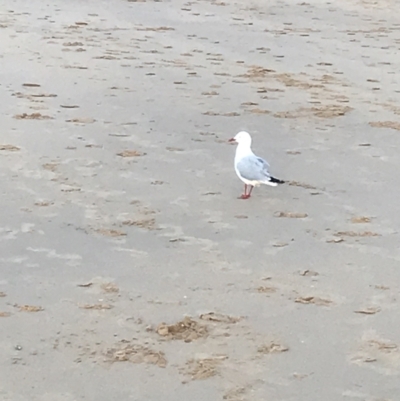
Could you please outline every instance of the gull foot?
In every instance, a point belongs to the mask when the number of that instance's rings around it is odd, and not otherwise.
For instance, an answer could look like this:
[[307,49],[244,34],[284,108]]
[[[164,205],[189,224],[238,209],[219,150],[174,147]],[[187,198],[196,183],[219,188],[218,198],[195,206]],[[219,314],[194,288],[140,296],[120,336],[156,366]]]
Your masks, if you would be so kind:
[[250,197],[251,196],[247,194],[243,194],[237,199],[249,199]]

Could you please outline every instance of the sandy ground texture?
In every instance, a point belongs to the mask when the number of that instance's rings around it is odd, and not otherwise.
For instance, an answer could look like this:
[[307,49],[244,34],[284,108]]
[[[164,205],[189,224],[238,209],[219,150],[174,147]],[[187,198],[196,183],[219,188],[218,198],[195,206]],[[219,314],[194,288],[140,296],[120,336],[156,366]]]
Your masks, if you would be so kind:
[[[0,143],[1,204],[0,247],[0,397],[1,401],[226,400],[231,401],[394,401],[400,399],[399,211],[400,79],[400,26],[396,1],[320,0],[247,1],[3,0],[0,18],[0,96],[2,108]],[[271,161],[273,175],[288,181],[285,186],[257,188],[248,202],[237,199],[243,189],[233,170],[234,149],[226,140],[244,128],[253,134],[255,152]]]

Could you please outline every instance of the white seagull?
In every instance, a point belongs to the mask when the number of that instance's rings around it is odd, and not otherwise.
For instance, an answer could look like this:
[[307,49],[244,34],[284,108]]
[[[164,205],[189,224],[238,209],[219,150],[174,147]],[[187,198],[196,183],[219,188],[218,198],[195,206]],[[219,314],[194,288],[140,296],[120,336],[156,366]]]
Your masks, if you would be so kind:
[[[273,186],[284,183],[284,181],[272,177],[268,171],[269,165],[265,160],[255,155],[251,149],[251,144],[252,140],[249,132],[241,131],[228,141],[238,143],[234,161],[234,165],[237,176],[244,182],[245,186],[244,194],[240,196],[240,199],[246,199],[250,198],[253,187],[263,184]],[[246,190],[250,187],[248,191]]]

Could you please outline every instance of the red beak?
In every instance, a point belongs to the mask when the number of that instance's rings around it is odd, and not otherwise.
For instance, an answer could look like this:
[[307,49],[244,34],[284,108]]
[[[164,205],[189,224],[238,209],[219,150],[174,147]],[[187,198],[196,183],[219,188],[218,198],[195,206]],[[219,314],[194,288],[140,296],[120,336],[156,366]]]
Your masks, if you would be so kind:
[[236,142],[235,138],[232,138],[227,141],[229,142]]

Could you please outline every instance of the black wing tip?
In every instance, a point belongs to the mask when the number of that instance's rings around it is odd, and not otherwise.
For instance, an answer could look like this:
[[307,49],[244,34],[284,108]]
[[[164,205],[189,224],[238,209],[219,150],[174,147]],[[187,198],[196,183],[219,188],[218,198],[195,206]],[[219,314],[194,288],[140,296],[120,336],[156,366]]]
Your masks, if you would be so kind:
[[285,182],[285,181],[272,177],[270,177],[270,182],[280,184],[284,184]]

